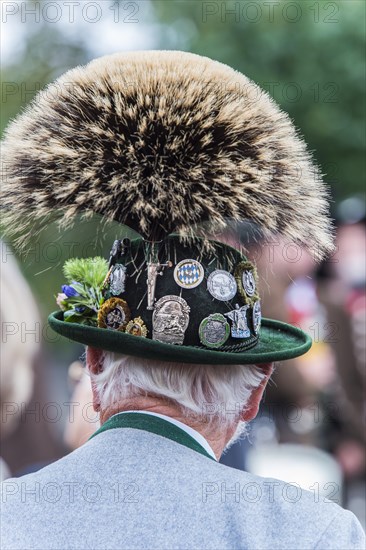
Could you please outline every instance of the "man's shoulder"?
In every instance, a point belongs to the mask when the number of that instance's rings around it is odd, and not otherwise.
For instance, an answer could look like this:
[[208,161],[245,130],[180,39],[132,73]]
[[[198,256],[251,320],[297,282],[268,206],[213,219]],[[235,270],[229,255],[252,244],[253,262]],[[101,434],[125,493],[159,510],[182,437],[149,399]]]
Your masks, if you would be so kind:
[[354,514],[341,507],[341,488],[334,486],[333,497],[338,501],[331,501],[322,494],[320,484],[314,483],[309,489],[305,489],[295,482],[287,482],[274,478],[260,477],[219,464],[210,471],[216,475],[202,482],[202,501],[213,508],[214,513],[219,513],[226,507],[239,524],[246,525],[253,533],[253,539],[263,533],[263,548],[269,547],[271,542],[273,548],[299,548],[338,549],[365,548],[365,537],[362,527]]
[[55,495],[59,493],[62,487],[70,486],[74,484],[76,479],[82,479],[84,470],[83,465],[83,453],[78,449],[71,453],[49,464],[38,470],[20,477],[8,478],[0,484],[0,498],[2,509],[2,514],[10,513],[23,514],[22,507],[31,509],[33,504],[40,505],[47,502],[51,503],[56,497]]
[[[202,539],[202,548],[209,539],[219,547],[223,547],[223,541],[230,541],[231,547],[250,548],[357,549],[364,549],[363,532],[354,515],[319,495],[316,488],[305,490],[295,483],[287,483],[277,479],[260,477],[228,467],[172,441],[148,434],[116,434],[111,430],[61,459],[37,472],[18,478],[10,479],[2,483],[2,541],[9,541],[3,548],[20,548],[25,540],[40,541],[32,547],[39,548],[42,541],[50,541],[50,526],[64,539],[72,535],[76,527],[82,531],[87,549],[89,530],[85,527],[94,521],[106,541],[116,522],[123,526],[128,537],[125,547],[134,548],[132,524],[143,517],[149,509],[149,517],[145,519],[144,536],[152,540],[159,535],[149,528],[162,518],[176,517],[179,525],[190,525],[191,534],[183,529],[187,548],[197,547],[197,541]],[[172,526],[172,546],[184,536]],[[49,547],[56,547],[60,536],[55,534],[53,546],[48,542]],[[124,548],[119,538],[115,546],[104,546]]]
[[264,512],[268,509],[272,514],[275,509],[277,514],[287,516],[291,514],[311,514],[315,512],[325,518],[332,519],[338,514],[346,511],[340,506],[341,498],[341,488],[335,483],[331,490],[333,501],[325,496],[319,483],[314,483],[306,489],[294,480],[290,482],[275,478],[258,476],[245,471],[238,470],[218,463],[215,470],[216,482],[214,476],[207,484],[207,499],[211,495],[218,495],[221,500],[227,503],[247,503],[252,505],[253,511],[257,506],[262,507]]

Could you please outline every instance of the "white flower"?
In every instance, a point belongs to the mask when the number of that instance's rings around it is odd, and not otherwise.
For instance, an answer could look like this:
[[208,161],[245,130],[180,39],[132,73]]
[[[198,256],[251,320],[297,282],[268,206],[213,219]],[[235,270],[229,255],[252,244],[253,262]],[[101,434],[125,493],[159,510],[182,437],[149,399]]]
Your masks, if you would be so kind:
[[56,300],[57,305],[59,306],[61,310],[65,311],[66,309],[63,303],[67,298],[66,294],[62,293],[58,293]]

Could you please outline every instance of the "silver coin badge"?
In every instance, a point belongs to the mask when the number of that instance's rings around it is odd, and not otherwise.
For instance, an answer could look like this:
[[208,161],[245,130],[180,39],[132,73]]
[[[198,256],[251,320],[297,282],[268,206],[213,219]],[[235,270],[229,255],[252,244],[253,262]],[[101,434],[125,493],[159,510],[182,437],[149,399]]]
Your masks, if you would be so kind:
[[243,287],[246,293],[249,297],[251,297],[255,294],[256,286],[254,276],[252,271],[250,270],[244,270],[242,274],[242,281]]
[[231,331],[231,336],[234,338],[249,338],[251,335],[248,325],[246,315],[249,305],[245,305],[240,307],[239,304],[235,304],[235,309],[225,314],[232,322]]
[[177,264],[174,270],[174,277],[175,281],[180,287],[188,289],[192,289],[198,286],[202,281],[204,277],[204,270],[202,265],[197,261],[193,259],[185,259]]
[[255,334],[258,335],[260,329],[262,316],[261,311],[261,307],[260,300],[259,300],[254,303],[253,310],[252,315],[253,313],[253,326]]
[[187,303],[183,298],[173,295],[168,295],[159,299],[155,304],[152,320],[153,332],[152,339],[165,343],[182,345],[184,340],[184,335],[189,323],[189,316],[190,308]]
[[199,337],[201,342],[205,347],[212,348],[220,348],[227,340],[230,334],[230,329],[229,324],[223,315],[219,313],[215,313],[210,315],[202,320],[199,327]]
[[125,286],[127,274],[126,275],[127,269],[124,265],[120,264],[116,264],[111,271],[109,278],[110,289],[111,295],[117,296],[125,292]]
[[237,291],[237,284],[235,278],[231,274],[226,271],[222,270],[215,270],[210,274],[208,278],[207,285],[208,290],[213,297],[221,301],[227,301],[232,299],[236,295]]

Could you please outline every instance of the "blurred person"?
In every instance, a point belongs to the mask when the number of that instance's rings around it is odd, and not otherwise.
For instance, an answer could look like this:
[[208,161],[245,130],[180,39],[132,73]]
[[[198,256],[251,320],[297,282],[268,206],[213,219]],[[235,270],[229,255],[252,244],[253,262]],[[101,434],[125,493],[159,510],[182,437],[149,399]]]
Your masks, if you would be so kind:
[[364,368],[366,355],[365,350],[366,298],[366,234],[364,221],[353,224],[342,224],[337,228],[336,245],[337,249],[335,254],[329,262],[327,268],[326,275],[321,277],[320,294],[321,298],[328,311],[328,317],[333,323],[333,333],[329,341],[336,356],[337,370],[343,390],[343,401],[346,399],[349,410],[349,421],[352,425],[352,429],[364,440],[364,430],[362,424],[362,412],[364,408],[364,395],[362,389],[365,382],[365,373]]
[[[40,345],[37,329],[40,325],[40,319],[36,303],[28,286],[17,265],[9,246],[0,240],[1,258],[0,283],[1,303],[1,332],[2,336],[0,382],[2,433],[10,433],[19,421],[20,411],[18,404],[29,402],[33,390],[34,374],[33,368],[35,360],[38,358]],[[33,334],[27,333],[30,329],[34,329]],[[12,407],[14,414],[9,413]]]
[[[276,318],[299,327],[311,334],[310,327],[317,321],[317,317],[321,312],[316,296],[315,279],[316,262],[311,251],[277,235],[269,239],[263,239],[255,226],[242,223],[234,224],[218,236],[219,240],[235,247],[244,247],[248,252],[248,257],[254,260],[261,277],[261,300],[264,317]],[[304,356],[287,361],[276,370],[266,390],[260,423],[267,419],[275,441],[282,443],[287,442],[312,445],[319,445],[319,422],[306,422],[306,426],[300,424],[302,419],[308,419],[308,411],[319,406],[319,384],[327,383],[332,377],[333,369],[333,362],[329,347],[320,345],[315,341],[310,351]],[[245,468],[245,454],[250,449],[246,440],[239,440],[223,458],[224,463],[234,467]]]
[[[195,234],[191,226],[204,221],[221,228],[227,218],[253,218],[265,229],[307,244],[319,243],[319,257],[333,250],[325,187],[290,120],[255,84],[228,67],[206,58],[183,52],[155,51],[118,54],[99,59],[70,72],[38,96],[32,107],[7,129],[4,155],[9,174],[4,190],[8,226],[20,221],[26,234],[29,211],[38,218],[54,209],[70,223],[78,211],[103,215],[140,232],[135,240],[116,238],[108,262],[102,258],[70,258],[64,266],[65,283],[57,300],[60,309],[49,316],[50,325],[59,334],[85,345],[94,406],[102,425],[89,441],[61,460],[20,480],[10,479],[2,484],[2,548],[261,548],[363,548],[364,534],[354,515],[328,500],[315,501],[312,492],[302,491],[299,499],[285,498],[286,483],[241,472],[217,463],[222,453],[256,415],[275,362],[301,356],[311,348],[311,339],[301,330],[278,320],[262,319],[257,271],[242,251]],[[26,179],[18,168],[27,164]]]
[[42,379],[41,337],[42,333],[41,319],[36,302],[26,281],[20,271],[10,246],[5,241],[0,241],[1,254],[0,285],[0,307],[1,329],[0,378],[1,430],[2,475],[8,477],[10,470],[14,475],[20,470],[24,470],[37,468],[37,463],[45,464],[53,458],[59,458],[63,453],[63,447],[53,439],[49,432],[44,418],[35,411],[40,411],[45,400],[45,390]]
[[366,296],[366,235],[364,218],[353,223],[340,222],[337,230],[336,239],[336,253],[322,269],[319,287],[320,300],[324,305],[330,330],[326,337],[334,355],[337,375],[329,392],[334,404],[329,413],[332,428],[327,435],[327,445],[337,458],[342,468],[347,481],[346,490],[352,491],[352,481],[365,487],[366,461],[365,445],[366,443],[364,414],[366,405],[365,396]]
[[11,473],[7,465],[4,460],[0,457],[0,482],[4,481],[6,479],[11,477]]
[[[284,403],[305,409],[312,406],[316,402],[318,390],[333,377],[333,358],[328,346],[323,346],[313,329],[314,325],[323,321],[323,312],[317,296],[316,279],[316,263],[313,250],[309,250],[292,242],[279,238],[274,242],[269,241],[263,251],[259,250],[258,267],[261,271],[266,282],[264,288],[263,309],[268,317],[276,316],[304,330],[313,336],[313,344],[309,353],[294,360],[292,365],[288,364],[285,372],[278,371],[279,377],[276,387],[270,387],[271,399],[277,403]],[[296,440],[296,434],[303,442],[312,443],[317,443],[313,433],[294,432],[286,436]]]
[[[4,440],[15,431],[20,422],[22,409],[31,399],[34,381],[34,366],[39,356],[40,344],[36,334],[40,321],[38,310],[34,299],[29,288],[18,267],[9,246],[4,242],[0,240],[1,258],[0,281],[0,292],[1,298],[0,305],[1,333],[2,341],[0,357],[0,394],[1,416],[1,441],[2,453],[4,449]],[[2,459],[1,464],[1,478],[10,477],[10,469]],[[35,330],[35,334],[26,336],[26,331]]]
[[69,417],[64,430],[64,441],[69,449],[74,450],[85,443],[100,426],[99,421],[98,414],[93,411],[93,399],[89,376],[80,361],[75,361],[70,365],[68,370],[70,382],[74,386],[70,400],[71,405]]

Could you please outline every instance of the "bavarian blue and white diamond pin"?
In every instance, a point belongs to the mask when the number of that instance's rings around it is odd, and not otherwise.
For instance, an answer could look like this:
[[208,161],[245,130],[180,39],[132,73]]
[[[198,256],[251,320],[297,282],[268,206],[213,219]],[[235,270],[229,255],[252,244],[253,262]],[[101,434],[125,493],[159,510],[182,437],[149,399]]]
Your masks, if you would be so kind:
[[187,289],[191,289],[197,287],[202,281],[204,277],[204,270],[202,265],[197,261],[193,259],[186,259],[179,262],[176,266],[174,270],[174,278],[176,283],[181,287]]

